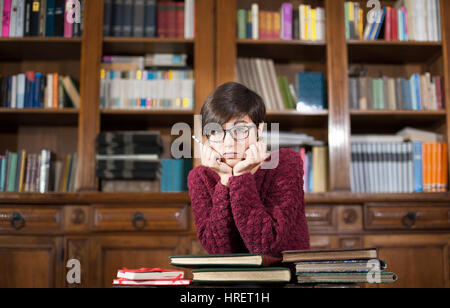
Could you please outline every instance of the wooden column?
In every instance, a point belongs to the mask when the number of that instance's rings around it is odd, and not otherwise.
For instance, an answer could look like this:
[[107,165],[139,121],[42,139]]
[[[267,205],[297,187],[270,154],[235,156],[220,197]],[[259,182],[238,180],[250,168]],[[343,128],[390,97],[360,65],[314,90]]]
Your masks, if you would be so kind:
[[348,58],[347,45],[345,35],[345,17],[344,0],[326,0],[325,5],[327,17],[326,21],[327,57],[327,69],[329,108],[329,121],[328,132],[330,175],[329,189],[331,192],[336,191],[348,191],[351,189],[350,182],[350,163],[351,159],[350,144],[350,136],[351,132],[348,99]]
[[[216,84],[215,77],[215,61],[214,57],[215,27],[214,17],[215,15],[215,0],[196,0],[195,17],[196,22],[195,29],[194,63],[195,89],[195,105],[194,110],[195,115],[199,115],[202,106],[205,100],[214,89]],[[197,136],[201,136],[201,123],[198,121],[194,121],[194,134]],[[198,148],[195,142],[193,142],[195,154],[195,157],[200,157],[198,153]],[[193,160],[194,167],[200,165],[200,158]]]
[[97,190],[97,180],[95,174],[96,152],[95,139],[100,130],[100,72],[102,51],[103,29],[103,0],[97,0],[95,1],[85,1],[83,36],[82,40],[81,55],[81,73],[80,90],[81,102],[78,127],[78,175],[79,191]]
[[[443,56],[443,68],[444,76],[445,100],[447,116],[447,138],[446,142],[450,144],[450,80],[450,1],[446,0],[441,0],[441,22],[442,34]],[[448,151],[449,159],[448,161],[450,162],[450,151]]]
[[217,28],[216,33],[217,40],[216,41],[216,86],[232,81],[236,81],[237,46],[236,44],[237,28],[237,5],[236,0],[217,0],[216,4],[217,8],[216,11]]

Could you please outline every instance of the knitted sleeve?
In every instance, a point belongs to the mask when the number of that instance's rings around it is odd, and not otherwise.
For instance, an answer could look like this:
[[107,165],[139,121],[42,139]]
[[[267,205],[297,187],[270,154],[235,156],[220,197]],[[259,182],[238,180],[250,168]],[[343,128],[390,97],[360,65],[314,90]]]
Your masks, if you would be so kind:
[[309,249],[309,235],[305,215],[305,209],[303,185],[303,165],[300,155],[293,150],[285,151],[285,155],[280,155],[279,165],[274,172],[273,181],[264,198],[266,205],[262,202],[256,187],[254,174],[248,173],[230,178],[229,183],[231,207],[236,225],[245,244],[251,253],[263,253],[277,257],[281,257],[281,252],[285,250]]
[[230,205],[229,188],[221,184],[220,180],[215,183],[210,181],[202,171],[203,166],[192,170],[188,176],[188,185],[195,224],[197,231],[197,236],[205,250],[211,254],[225,254],[232,253],[243,246],[239,233],[234,223]]

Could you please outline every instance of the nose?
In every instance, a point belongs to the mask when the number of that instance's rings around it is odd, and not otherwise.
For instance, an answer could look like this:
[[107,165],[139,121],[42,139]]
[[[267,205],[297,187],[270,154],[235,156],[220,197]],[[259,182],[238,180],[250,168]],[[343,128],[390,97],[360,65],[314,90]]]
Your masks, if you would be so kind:
[[235,141],[231,135],[230,132],[227,132],[225,136],[225,138],[224,143],[225,147],[234,147],[235,143]]

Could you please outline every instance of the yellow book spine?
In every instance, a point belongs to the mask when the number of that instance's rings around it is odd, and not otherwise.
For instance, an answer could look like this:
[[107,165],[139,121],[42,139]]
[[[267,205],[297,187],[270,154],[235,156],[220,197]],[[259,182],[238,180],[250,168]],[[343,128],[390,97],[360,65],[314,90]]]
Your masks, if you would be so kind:
[[23,192],[24,190],[24,184],[25,166],[25,162],[27,155],[26,156],[26,151],[23,150],[21,154],[22,158],[21,156],[20,176],[19,181],[19,192]]
[[316,28],[316,11],[315,9],[311,9],[311,33],[312,35],[311,39],[315,41],[316,39],[317,41]]

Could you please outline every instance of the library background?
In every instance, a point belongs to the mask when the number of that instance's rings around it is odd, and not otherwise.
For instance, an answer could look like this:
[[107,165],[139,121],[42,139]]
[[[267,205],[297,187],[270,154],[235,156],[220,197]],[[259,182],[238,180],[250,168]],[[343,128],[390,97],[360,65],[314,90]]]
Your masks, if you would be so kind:
[[[304,160],[306,213],[313,249],[361,248],[375,247],[399,280],[388,287],[450,287],[450,195],[448,191],[448,142],[450,127],[450,0],[418,0],[380,1],[380,11],[374,10],[365,1],[323,0],[190,0],[181,1],[143,0],[80,0],[79,10],[73,13],[64,0],[0,0],[0,221],[0,287],[110,287],[119,268],[168,267],[168,256],[206,253],[197,238],[186,183],[187,172],[199,164],[199,159],[177,159],[170,154],[171,143],[180,136],[171,133],[174,123],[185,122],[199,135],[200,125],[195,120],[205,99],[217,86],[230,81],[240,82],[259,93],[267,105],[266,123],[269,133],[271,122],[280,124],[280,146],[294,148]],[[69,259],[79,259],[82,270],[81,284],[71,285],[66,281],[66,264]],[[369,23],[366,16],[378,21]]]

